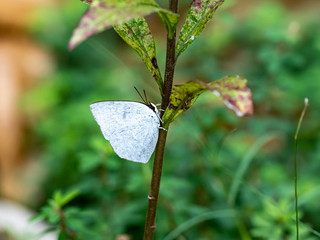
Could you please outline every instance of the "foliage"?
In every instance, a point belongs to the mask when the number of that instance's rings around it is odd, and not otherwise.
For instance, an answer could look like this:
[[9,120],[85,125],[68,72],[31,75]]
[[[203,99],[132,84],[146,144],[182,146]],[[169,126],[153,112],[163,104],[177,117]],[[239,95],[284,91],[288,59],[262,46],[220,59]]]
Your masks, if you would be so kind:
[[135,18],[129,22],[114,26],[115,30],[123,40],[129,44],[139,55],[143,60],[149,70],[156,81],[159,87],[160,91],[161,91],[163,85],[163,81],[159,67],[157,62],[155,44],[154,39],[151,33],[147,23],[144,18]]
[[191,107],[199,96],[206,91],[210,91],[223,100],[224,104],[229,108],[233,110],[239,117],[246,115],[251,115],[253,112],[252,98],[251,91],[247,86],[247,80],[239,77],[240,76],[232,76],[230,77],[226,77],[207,84],[207,83],[199,81],[191,81],[181,85],[175,85],[172,90],[172,93],[170,97],[170,104],[168,108],[165,112],[163,118],[163,126],[166,127],[178,117],[182,113]]
[[[192,80],[199,76],[205,81],[222,78],[227,74],[240,74],[250,80],[248,84],[254,93],[255,113],[253,117],[240,119],[224,109],[218,98],[209,92],[201,95],[192,109],[187,111],[174,122],[169,136],[158,210],[156,239],[162,239],[179,229],[179,235],[187,239],[260,239],[270,235],[276,240],[292,237],[294,232],[293,137],[305,97],[309,97],[310,105],[300,131],[298,154],[298,190],[300,197],[300,217],[303,239],[316,239],[319,219],[319,205],[317,200],[320,194],[318,174],[320,155],[319,114],[320,68],[320,46],[319,16],[310,14],[289,11],[287,7],[278,2],[263,1],[255,4],[249,12],[239,20],[238,16],[218,11],[213,26],[209,25],[203,36],[196,39],[186,52],[179,57],[181,61],[175,78]],[[48,174],[43,186],[44,199],[52,195],[55,189],[77,188],[81,194],[70,203],[78,209],[72,215],[80,221],[77,230],[78,238],[89,239],[84,230],[88,229],[114,240],[119,234],[126,233],[133,239],[141,239],[144,221],[147,196],[151,173],[151,164],[143,166],[120,160],[106,144],[102,136],[97,135],[97,128],[89,112],[88,103],[104,99],[138,99],[131,85],[144,86],[149,94],[154,92],[151,80],[147,85],[140,79],[149,79],[149,74],[140,69],[140,63],[130,50],[125,49],[114,32],[108,31],[83,44],[70,53],[64,50],[72,27],[61,23],[73,21],[75,25],[82,8],[72,3],[49,19],[57,23],[51,32],[41,30],[41,25],[33,28],[40,41],[50,46],[56,54],[58,64],[57,71],[37,88],[25,96],[23,104],[34,124],[36,147],[43,149],[42,155]],[[209,218],[205,214],[225,210],[224,216]],[[158,49],[158,64],[163,61],[161,45]],[[201,219],[195,225],[187,224],[192,219]],[[40,22],[48,28],[51,24],[48,20]],[[87,210],[94,215],[80,214]],[[228,209],[237,213],[232,215]]]
[[191,5],[184,23],[181,30],[177,44],[176,49],[176,56],[179,57],[181,53],[185,51],[190,44],[194,41],[203,30],[207,23],[213,16],[213,15],[220,5],[221,6],[224,0],[220,0],[216,1],[212,0],[203,0],[205,1],[198,0],[194,0]]
[[168,30],[170,36],[172,36],[173,32],[173,28],[175,28],[177,21],[177,16],[173,13],[164,9],[160,8],[157,3],[153,0],[124,0],[120,1],[116,0],[109,1],[103,0],[94,0],[90,5],[89,9],[83,16],[78,26],[75,30],[69,44],[69,48],[72,49],[84,40],[92,35],[100,32],[111,27],[111,26],[124,23],[129,21],[135,18],[144,16],[154,12],[158,12],[160,17],[163,21],[165,26]]
[[99,230],[103,232],[103,229],[96,229],[94,225],[93,228],[89,228],[93,221],[97,221],[99,216],[93,211],[82,210],[76,207],[65,207],[68,203],[74,199],[79,194],[78,190],[73,190],[63,194],[59,191],[56,191],[53,195],[52,199],[49,199],[47,205],[41,209],[41,212],[32,219],[46,219],[53,227],[46,231],[58,231],[59,233],[58,240],[84,239],[103,239],[99,233]]

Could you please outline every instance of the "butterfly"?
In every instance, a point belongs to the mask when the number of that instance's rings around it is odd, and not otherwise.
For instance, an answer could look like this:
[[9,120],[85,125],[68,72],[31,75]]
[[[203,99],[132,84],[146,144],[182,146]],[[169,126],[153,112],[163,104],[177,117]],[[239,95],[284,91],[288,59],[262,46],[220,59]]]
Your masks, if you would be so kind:
[[91,111],[102,132],[103,135],[106,140],[110,141],[110,144],[117,155],[121,158],[136,162],[147,163],[149,160],[154,150],[157,143],[161,121],[157,107],[146,100],[144,103],[129,101],[106,101],[96,102],[90,105]]

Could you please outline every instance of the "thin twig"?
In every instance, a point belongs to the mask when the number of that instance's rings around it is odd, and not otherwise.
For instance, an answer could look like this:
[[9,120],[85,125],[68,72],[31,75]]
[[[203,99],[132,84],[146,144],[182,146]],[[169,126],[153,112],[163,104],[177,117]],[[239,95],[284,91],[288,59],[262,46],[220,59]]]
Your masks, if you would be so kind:
[[305,105],[300,117],[296,131],[294,138],[294,146],[295,144],[294,150],[295,148],[294,155],[294,176],[295,194],[295,203],[296,221],[296,239],[299,240],[299,225],[298,206],[298,200],[297,181],[297,146],[298,134],[300,130],[301,124],[305,114],[306,110],[308,106],[308,98],[305,98]]

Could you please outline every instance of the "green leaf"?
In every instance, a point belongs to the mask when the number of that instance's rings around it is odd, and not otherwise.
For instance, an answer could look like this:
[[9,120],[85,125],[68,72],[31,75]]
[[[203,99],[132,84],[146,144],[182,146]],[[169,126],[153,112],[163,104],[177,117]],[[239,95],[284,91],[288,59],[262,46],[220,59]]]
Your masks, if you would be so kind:
[[167,29],[168,33],[168,37],[171,39],[172,39],[175,32],[177,23],[178,23],[178,19],[179,15],[167,10],[162,9],[162,10],[158,12],[159,17],[160,17],[163,24],[166,29]]
[[207,90],[201,83],[194,81],[192,81],[181,85],[177,85],[173,86],[172,92],[170,98],[170,103],[164,114],[162,119],[163,121],[163,128],[167,128],[169,124],[175,120],[179,115],[191,107],[194,103],[200,94]]
[[253,110],[252,95],[251,91],[247,85],[247,80],[238,76],[228,76],[208,84],[207,83],[207,88],[217,96],[221,98],[226,106],[234,111],[239,118],[245,115],[249,115],[253,114]]
[[162,90],[163,80],[157,63],[156,54],[155,44],[154,39],[151,33],[147,23],[145,19],[141,17],[129,21],[125,23],[114,26],[114,28],[121,38],[135,50],[143,60],[145,64],[156,81],[159,86],[160,90]]
[[60,204],[62,200],[62,194],[60,190],[56,190],[58,191],[55,191],[53,195],[53,199],[51,200],[54,200],[50,202],[50,199],[49,201],[52,206],[59,206],[60,208],[61,204]]
[[80,194],[79,190],[75,189],[73,190],[72,190],[68,192],[63,195],[60,203],[61,204],[60,206],[62,207],[68,203]]
[[53,207],[55,207],[55,206],[60,208],[67,204],[69,202],[77,196],[80,194],[79,190],[72,190],[68,192],[64,194],[63,195],[61,191],[56,191],[53,195],[53,199],[49,200],[49,204]]
[[[153,0],[93,0],[88,11],[83,15],[78,26],[74,31],[69,44],[70,51],[83,41],[93,35],[103,31],[111,27],[131,20],[135,18],[140,17],[156,12],[160,13],[161,19],[168,19],[163,23],[170,33],[172,27],[175,26],[176,22],[174,22],[175,17],[177,20],[177,15],[167,10],[160,8],[157,3]],[[90,3],[90,1],[85,1],[86,3]],[[168,20],[170,23],[169,25]]]
[[207,23],[213,16],[216,11],[222,4],[225,0],[194,0],[191,4],[190,8],[187,15],[186,19],[182,27],[176,47],[176,57],[178,57],[181,53],[185,51],[190,44],[195,40],[202,31]]

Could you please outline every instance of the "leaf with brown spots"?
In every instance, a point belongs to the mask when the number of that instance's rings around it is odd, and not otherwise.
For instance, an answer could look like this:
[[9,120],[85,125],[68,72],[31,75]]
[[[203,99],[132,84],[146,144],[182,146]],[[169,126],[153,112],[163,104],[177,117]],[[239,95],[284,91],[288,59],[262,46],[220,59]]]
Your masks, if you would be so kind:
[[[157,3],[153,0],[92,0],[90,7],[86,13],[82,17],[78,26],[74,31],[69,44],[69,48],[70,50],[74,48],[83,41],[93,35],[103,31],[115,25],[121,24],[129,21],[135,18],[145,16],[155,12],[157,12],[163,21],[165,19],[164,25],[171,28],[175,25],[177,21],[178,15],[171,12],[165,9],[160,8]],[[167,31],[172,33],[172,28]],[[91,2],[88,0],[84,0],[88,3]]]
[[168,125],[172,122],[182,113],[191,107],[194,103],[200,94],[207,90],[208,89],[201,84],[201,83],[195,81],[191,81],[181,85],[177,85],[173,86],[172,93],[170,97],[170,103],[164,114],[162,119],[164,128],[168,127]]
[[253,110],[252,95],[251,91],[247,85],[247,80],[238,76],[231,76],[229,77],[225,77],[211,83],[207,84],[207,88],[217,96],[221,98],[226,106],[231,109],[235,112],[237,116],[241,117],[245,115],[249,115],[253,114]]
[[217,9],[221,6],[224,0],[194,0],[192,2],[185,21],[180,32],[179,38],[177,42],[176,51],[176,57],[178,57],[181,53],[185,51],[190,44],[195,40],[202,31],[206,25],[208,21],[212,18]]
[[164,114],[162,119],[164,128],[167,128],[169,124],[175,120],[179,115],[191,107],[199,96],[204,92],[209,90],[222,99],[225,105],[236,113],[239,118],[245,115],[251,115],[253,112],[252,95],[250,90],[247,85],[247,80],[243,78],[236,76],[232,76],[230,77],[225,77],[216,81],[209,83],[198,81],[191,81],[181,85],[177,85],[173,86],[172,93],[170,99],[170,103]]
[[145,19],[141,17],[129,21],[125,23],[114,26],[115,30],[123,40],[135,50],[143,60],[145,64],[156,81],[159,87],[160,91],[162,91],[163,80],[157,63],[156,55],[156,51],[154,39],[151,33],[147,23]]

